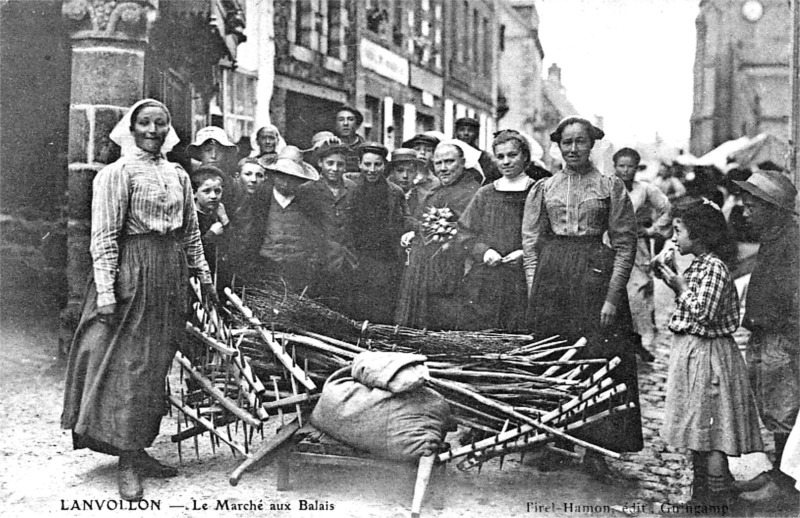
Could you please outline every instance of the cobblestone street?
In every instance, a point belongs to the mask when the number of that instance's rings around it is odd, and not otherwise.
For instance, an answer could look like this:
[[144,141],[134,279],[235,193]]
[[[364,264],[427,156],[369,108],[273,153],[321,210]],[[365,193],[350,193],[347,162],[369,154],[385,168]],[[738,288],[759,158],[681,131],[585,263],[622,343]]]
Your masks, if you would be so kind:
[[[3,321],[0,328],[3,404],[0,408],[0,433],[5,439],[0,451],[5,468],[0,476],[0,516],[109,516],[109,511],[71,512],[63,508],[76,500],[110,501],[117,498],[115,459],[83,450],[73,451],[69,434],[58,428],[65,367],[56,362],[57,303],[47,296],[47,278],[20,285],[9,285],[9,276],[3,276]],[[662,504],[679,503],[688,498],[689,470],[684,454],[667,448],[659,436],[666,389],[667,359],[670,336],[663,329],[670,310],[671,296],[662,283],[657,283],[656,299],[661,332],[652,351],[657,355],[654,364],[640,364],[640,387],[646,450],[610,464],[636,481],[630,485],[611,486],[595,480],[574,464],[559,472],[541,473],[532,466],[530,454],[522,462],[517,454],[506,458],[501,469],[498,459],[490,461],[480,470],[460,471],[450,465],[442,489],[446,493],[444,510],[423,507],[424,515],[440,518],[550,516],[651,516],[663,513]],[[161,502],[162,510],[149,516],[206,516],[219,514],[192,510],[193,503],[262,501],[266,505],[291,504],[292,510],[275,512],[225,511],[225,516],[324,516],[375,518],[408,516],[412,480],[393,473],[349,469],[297,470],[290,492],[275,492],[276,469],[273,464],[246,474],[236,488],[227,483],[228,474],[242,461],[223,449],[212,452],[207,439],[201,439],[198,457],[190,440],[183,449],[183,463],[178,463],[176,447],[168,438],[177,428],[173,417],[164,420],[161,433],[152,449],[155,456],[180,468],[180,475],[175,479],[145,481],[145,498]],[[736,478],[748,478],[769,467],[762,453],[731,463]],[[334,503],[335,511],[298,511],[300,499]],[[267,435],[278,420],[272,420]]]

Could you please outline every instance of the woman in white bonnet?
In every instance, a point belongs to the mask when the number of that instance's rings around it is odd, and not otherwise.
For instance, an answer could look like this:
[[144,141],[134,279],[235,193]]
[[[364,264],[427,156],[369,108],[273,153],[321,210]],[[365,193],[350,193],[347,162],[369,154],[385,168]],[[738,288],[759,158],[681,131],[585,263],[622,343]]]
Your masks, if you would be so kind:
[[166,410],[164,381],[181,337],[187,306],[186,298],[189,268],[197,273],[206,296],[216,300],[208,265],[203,254],[189,175],[180,165],[167,161],[165,155],[178,141],[166,106],[156,100],[146,99],[135,104],[112,131],[109,138],[121,146],[121,158],[99,171],[93,182],[91,253],[93,261],[93,276],[84,301],[81,319],[70,350],[61,427],[72,430],[74,448],[85,448],[119,457],[118,480],[120,497],[132,502],[143,498],[142,477],[171,477],[178,473],[174,468],[161,464],[145,452],[159,433],[160,421]]

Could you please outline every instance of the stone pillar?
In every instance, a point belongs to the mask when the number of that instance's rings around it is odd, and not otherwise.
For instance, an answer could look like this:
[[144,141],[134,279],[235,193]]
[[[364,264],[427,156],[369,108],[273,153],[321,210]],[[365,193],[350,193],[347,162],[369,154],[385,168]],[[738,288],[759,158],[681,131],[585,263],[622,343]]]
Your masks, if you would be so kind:
[[145,53],[149,31],[158,14],[158,0],[63,0],[62,13],[70,27],[72,47],[72,60],[68,155],[68,217],[67,240],[68,244],[67,275],[69,294],[67,305],[62,312],[59,350],[66,353],[80,315],[80,307],[92,265],[89,252],[92,186],[95,174],[118,156],[118,149],[108,138],[110,132],[128,108],[143,96]]

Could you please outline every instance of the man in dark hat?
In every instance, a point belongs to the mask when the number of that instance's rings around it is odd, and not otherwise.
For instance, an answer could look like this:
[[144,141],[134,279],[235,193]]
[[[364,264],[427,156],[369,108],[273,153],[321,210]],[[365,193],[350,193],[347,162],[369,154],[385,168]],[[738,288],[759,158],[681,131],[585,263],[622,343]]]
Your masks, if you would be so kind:
[[424,160],[429,170],[433,171],[432,159],[434,151],[440,140],[434,136],[424,133],[420,133],[403,143],[402,148],[413,149],[417,154],[418,158]]
[[416,216],[422,202],[430,193],[432,189],[440,184],[439,180],[428,170],[426,161],[419,156],[413,149],[399,148],[392,152],[391,161],[389,165],[389,181],[401,187],[404,191],[409,212],[412,216]]
[[354,173],[359,171],[358,162],[359,161],[357,148],[360,144],[364,143],[364,139],[357,132],[363,122],[363,116],[360,111],[349,105],[343,104],[337,109],[334,122],[334,135],[340,139],[342,143],[347,149],[346,163],[347,167],[347,172]]
[[352,318],[386,324],[392,324],[399,286],[399,275],[402,270],[404,256],[400,243],[401,236],[411,225],[404,193],[401,188],[387,180],[385,173],[388,148],[378,143],[368,142],[358,146],[361,173],[353,199],[353,224],[354,246],[359,264],[353,290],[360,295],[354,298]]
[[455,138],[468,144],[481,152],[479,163],[483,171],[484,179],[483,184],[488,184],[498,179],[502,176],[496,163],[493,156],[489,153],[479,148],[479,138],[480,124],[478,120],[470,117],[463,117],[456,120],[455,125]]
[[742,325],[751,331],[746,350],[746,354],[751,386],[755,395],[760,416],[766,428],[774,434],[775,458],[773,469],[738,485],[741,491],[758,491],[742,495],[744,499],[779,507],[783,510],[798,509],[798,493],[794,487],[794,480],[781,472],[779,468],[788,437],[796,421],[800,407],[800,326],[798,320],[800,313],[800,231],[794,216],[797,190],[785,174],[779,171],[758,170],[745,181],[734,181],[743,191],[744,215],[759,238],[760,246],[747,291],[747,305]]

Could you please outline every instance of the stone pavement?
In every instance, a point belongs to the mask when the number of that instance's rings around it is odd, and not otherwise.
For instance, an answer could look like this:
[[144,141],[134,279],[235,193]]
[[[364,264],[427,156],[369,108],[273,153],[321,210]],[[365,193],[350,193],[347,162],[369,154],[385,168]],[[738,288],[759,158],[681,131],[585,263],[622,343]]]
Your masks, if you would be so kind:
[[[674,308],[673,292],[657,279],[655,286],[656,323],[658,332],[653,343],[647,347],[655,355],[655,361],[650,364],[639,362],[639,385],[645,447],[641,452],[624,455],[622,461],[610,460],[609,465],[638,481],[638,487],[634,490],[636,499],[649,502],[674,504],[684,502],[690,498],[691,472],[691,463],[687,453],[667,446],[660,436],[660,428],[664,417],[669,353],[672,336],[666,326]],[[730,459],[731,470],[737,480],[750,478],[772,466],[763,452]],[[747,331],[741,328],[734,336],[742,351],[749,335]],[[774,447],[768,434],[762,432],[767,451],[773,451]],[[688,259],[680,258],[681,269],[688,265]]]

